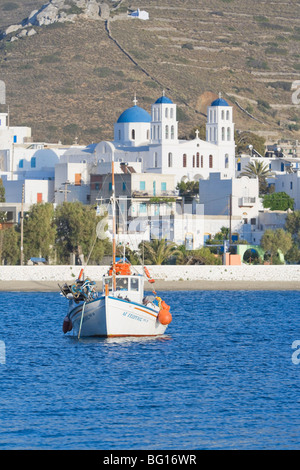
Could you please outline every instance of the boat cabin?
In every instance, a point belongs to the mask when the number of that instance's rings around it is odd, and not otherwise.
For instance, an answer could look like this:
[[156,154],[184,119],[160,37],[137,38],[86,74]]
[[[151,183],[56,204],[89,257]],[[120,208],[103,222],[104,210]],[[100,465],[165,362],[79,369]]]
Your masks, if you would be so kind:
[[133,274],[131,275],[116,275],[116,288],[117,289],[113,290],[113,275],[103,275],[103,294],[105,294],[108,288],[108,295],[139,303],[143,303],[142,302],[144,294],[144,276],[137,274]]

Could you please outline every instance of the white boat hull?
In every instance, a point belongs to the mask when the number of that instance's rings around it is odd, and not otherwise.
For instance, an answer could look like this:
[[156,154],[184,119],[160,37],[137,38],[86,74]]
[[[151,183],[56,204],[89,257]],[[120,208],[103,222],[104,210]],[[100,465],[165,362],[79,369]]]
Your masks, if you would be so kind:
[[103,296],[98,299],[92,301],[85,304],[83,303],[71,309],[68,315],[72,323],[74,334],[80,333],[80,337],[99,336],[109,337],[132,336],[152,336],[163,335],[168,325],[162,325],[157,318],[159,309],[154,306],[150,308],[144,305],[109,296]]

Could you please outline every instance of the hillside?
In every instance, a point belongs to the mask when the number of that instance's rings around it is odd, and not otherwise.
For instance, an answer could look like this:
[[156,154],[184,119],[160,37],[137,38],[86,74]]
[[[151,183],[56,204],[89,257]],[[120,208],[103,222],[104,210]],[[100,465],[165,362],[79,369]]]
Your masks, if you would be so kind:
[[[60,23],[34,28],[37,34],[10,43],[11,34],[0,41],[0,80],[5,80],[11,121],[15,125],[27,125],[32,127],[35,140],[72,142],[77,136],[79,144],[113,138],[113,124],[123,110],[131,106],[135,91],[140,105],[149,111],[152,103],[166,90],[166,94],[178,104],[179,136],[188,135],[193,127],[205,121],[206,107],[219,92],[234,106],[236,128],[260,133],[272,141],[279,137],[300,139],[300,105],[292,105],[292,82],[299,79],[300,61],[299,47],[300,33],[299,2],[293,1],[223,0],[198,1],[192,0],[148,0],[146,4],[138,0],[134,3],[124,0],[118,3],[108,2],[110,8],[120,6],[112,11],[108,23],[103,19],[84,19],[79,16],[75,23]],[[19,22],[46,2],[28,0],[0,0],[0,29]],[[127,18],[127,8],[139,8],[149,11],[150,21]]]

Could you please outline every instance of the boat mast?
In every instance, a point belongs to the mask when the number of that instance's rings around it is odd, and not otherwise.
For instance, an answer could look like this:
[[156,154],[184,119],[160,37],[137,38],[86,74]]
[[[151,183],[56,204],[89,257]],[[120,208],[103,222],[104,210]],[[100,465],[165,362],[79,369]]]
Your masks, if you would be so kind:
[[116,213],[115,192],[115,186],[114,165],[114,151],[112,151],[112,198],[111,196],[112,204],[112,214],[113,230],[112,247],[113,251],[112,256],[113,254],[112,265],[112,278],[113,282],[112,288],[113,286],[113,293],[116,289]]

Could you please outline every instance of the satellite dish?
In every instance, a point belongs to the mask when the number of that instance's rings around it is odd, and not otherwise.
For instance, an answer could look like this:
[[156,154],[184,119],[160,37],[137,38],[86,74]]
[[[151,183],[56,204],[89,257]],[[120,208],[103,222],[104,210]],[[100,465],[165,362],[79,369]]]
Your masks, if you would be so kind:
[[104,239],[108,238],[108,232],[105,231],[105,227],[107,226],[108,222],[108,217],[104,217],[101,221],[99,221],[96,227],[96,232],[97,238],[101,240],[106,240]]

